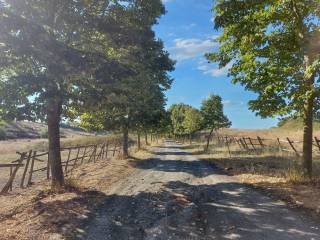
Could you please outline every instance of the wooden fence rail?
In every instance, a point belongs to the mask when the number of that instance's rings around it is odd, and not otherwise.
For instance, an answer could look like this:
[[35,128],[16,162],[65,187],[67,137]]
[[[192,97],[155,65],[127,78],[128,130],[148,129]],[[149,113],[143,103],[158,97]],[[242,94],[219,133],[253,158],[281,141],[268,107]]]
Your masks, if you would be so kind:
[[[302,157],[302,141],[297,141],[293,140],[288,137],[284,139],[265,139],[258,136],[256,138],[244,136],[239,136],[219,135],[217,134],[212,140],[216,139],[218,144],[222,144],[227,147],[231,156],[230,148],[230,144],[236,144],[241,150],[246,151],[250,151],[254,152],[269,149],[267,150],[271,150],[271,149],[294,154],[298,157]],[[320,155],[320,140],[315,136],[313,143],[313,151],[315,155]]]
[[[23,167],[23,169],[19,185],[20,188],[24,188],[30,186],[33,178],[36,173],[45,172],[46,178],[49,179],[50,177],[50,173],[49,152],[43,152],[39,153],[33,150],[29,150],[31,151],[21,153],[17,152],[20,158],[7,164],[0,164],[0,169],[9,169],[9,177],[7,182],[0,192],[0,194],[4,194],[13,189],[13,183],[17,177],[18,170]],[[110,156],[114,157],[121,154],[121,145],[119,142],[112,144],[107,142],[102,144],[90,145],[67,147],[61,148],[62,164],[64,175],[67,176],[75,167],[85,163],[94,162],[94,163],[100,160],[107,160]]]

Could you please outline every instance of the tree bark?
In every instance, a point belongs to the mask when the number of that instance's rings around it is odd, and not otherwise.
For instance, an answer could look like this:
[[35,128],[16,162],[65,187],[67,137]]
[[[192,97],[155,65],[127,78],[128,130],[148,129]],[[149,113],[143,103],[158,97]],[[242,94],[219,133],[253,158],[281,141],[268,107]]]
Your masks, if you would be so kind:
[[140,139],[141,136],[139,131],[137,135],[137,142],[139,151],[141,148],[141,137]]
[[213,127],[210,131],[209,135],[207,139],[207,142],[205,151],[208,151],[211,137],[214,130]]
[[61,101],[54,99],[49,101],[47,112],[48,135],[49,145],[49,163],[51,168],[51,172],[52,180],[51,185],[52,189],[60,189],[64,184],[64,178],[61,161],[60,142],[60,126],[59,128],[62,106]]
[[129,153],[128,148],[129,144],[128,131],[128,127],[124,127],[123,130],[123,156],[124,158],[128,158],[129,157]]
[[146,132],[145,135],[145,144],[148,145],[149,145],[148,140],[148,136]]
[[312,93],[307,99],[305,103],[304,110],[304,117],[303,122],[304,122],[303,143],[303,173],[305,177],[312,178],[312,153],[313,133],[313,120],[314,96]]

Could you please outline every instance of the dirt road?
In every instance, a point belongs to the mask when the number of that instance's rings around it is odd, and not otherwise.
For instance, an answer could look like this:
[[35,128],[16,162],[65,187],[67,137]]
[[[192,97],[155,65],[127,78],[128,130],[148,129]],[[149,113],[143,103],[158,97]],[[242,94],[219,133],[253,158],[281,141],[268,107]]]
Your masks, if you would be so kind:
[[162,239],[233,239],[257,240],[268,239],[273,240],[302,239],[320,239],[320,225],[309,219],[307,215],[286,206],[283,202],[275,201],[264,195],[236,182],[234,178],[222,174],[216,169],[207,163],[196,159],[191,155],[184,151],[180,145],[167,140],[162,147],[154,148],[155,155],[154,159],[139,163],[132,175],[115,185],[110,192],[106,193],[108,197],[86,229],[84,229],[85,235],[82,239]]

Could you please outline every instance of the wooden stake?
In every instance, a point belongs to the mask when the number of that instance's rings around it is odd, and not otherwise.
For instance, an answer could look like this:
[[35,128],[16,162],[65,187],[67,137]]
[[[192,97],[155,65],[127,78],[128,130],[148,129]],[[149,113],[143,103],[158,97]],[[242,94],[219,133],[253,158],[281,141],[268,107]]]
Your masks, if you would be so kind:
[[68,154],[68,156],[65,167],[65,175],[67,175],[67,171],[70,158],[72,149],[70,147]]
[[300,155],[294,146],[293,143],[289,138],[289,136],[287,139],[291,147],[294,151],[299,158],[300,156]]
[[27,186],[30,186],[32,182],[32,178],[34,166],[34,164],[37,152],[35,150],[32,157],[31,164],[29,174],[28,183],[27,181]]
[[32,150],[30,150],[28,155],[26,164],[24,170],[21,181],[20,186],[20,188],[23,188],[24,187],[24,183],[25,177],[29,166],[30,158],[31,160]]
[[1,191],[0,194],[4,194],[8,192],[10,188],[11,190],[12,188],[13,181],[19,168],[21,165],[27,154],[28,153],[22,153],[20,158],[18,162],[19,166],[18,164],[14,170],[13,170],[12,174],[9,179],[8,181]]

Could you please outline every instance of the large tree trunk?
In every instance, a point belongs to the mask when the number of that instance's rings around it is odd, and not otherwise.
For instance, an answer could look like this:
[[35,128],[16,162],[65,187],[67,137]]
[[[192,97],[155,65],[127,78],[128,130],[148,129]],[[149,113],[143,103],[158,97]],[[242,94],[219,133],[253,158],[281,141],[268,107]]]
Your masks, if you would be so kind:
[[59,127],[62,107],[60,101],[54,99],[49,102],[47,112],[48,135],[49,145],[49,161],[51,170],[52,182],[52,189],[58,189],[64,186],[64,178],[61,161],[60,142],[60,131]]
[[128,129],[129,128],[125,127],[123,129],[123,156],[124,158],[128,158],[129,157],[129,153],[128,149],[129,143],[128,133]]
[[141,148],[141,136],[139,131],[137,135],[137,142],[139,151]]
[[312,154],[313,134],[313,120],[314,96],[311,94],[306,101],[304,108],[304,121],[303,146],[303,173],[305,177],[312,178]]
[[[312,178],[312,161],[313,127],[313,118],[314,110],[315,92],[315,88],[314,86],[315,76],[312,72],[310,76],[306,75],[307,78],[305,79],[306,99],[304,104],[303,115],[304,130],[303,137],[303,173],[305,177]],[[305,55],[306,68],[305,73],[306,74],[308,68],[313,61],[314,57]]]
[[148,136],[146,132],[145,135],[145,144],[148,145],[149,145],[148,140]]
[[207,139],[207,143],[206,146],[205,151],[208,151],[211,137],[214,130],[215,129],[211,129],[209,135]]

